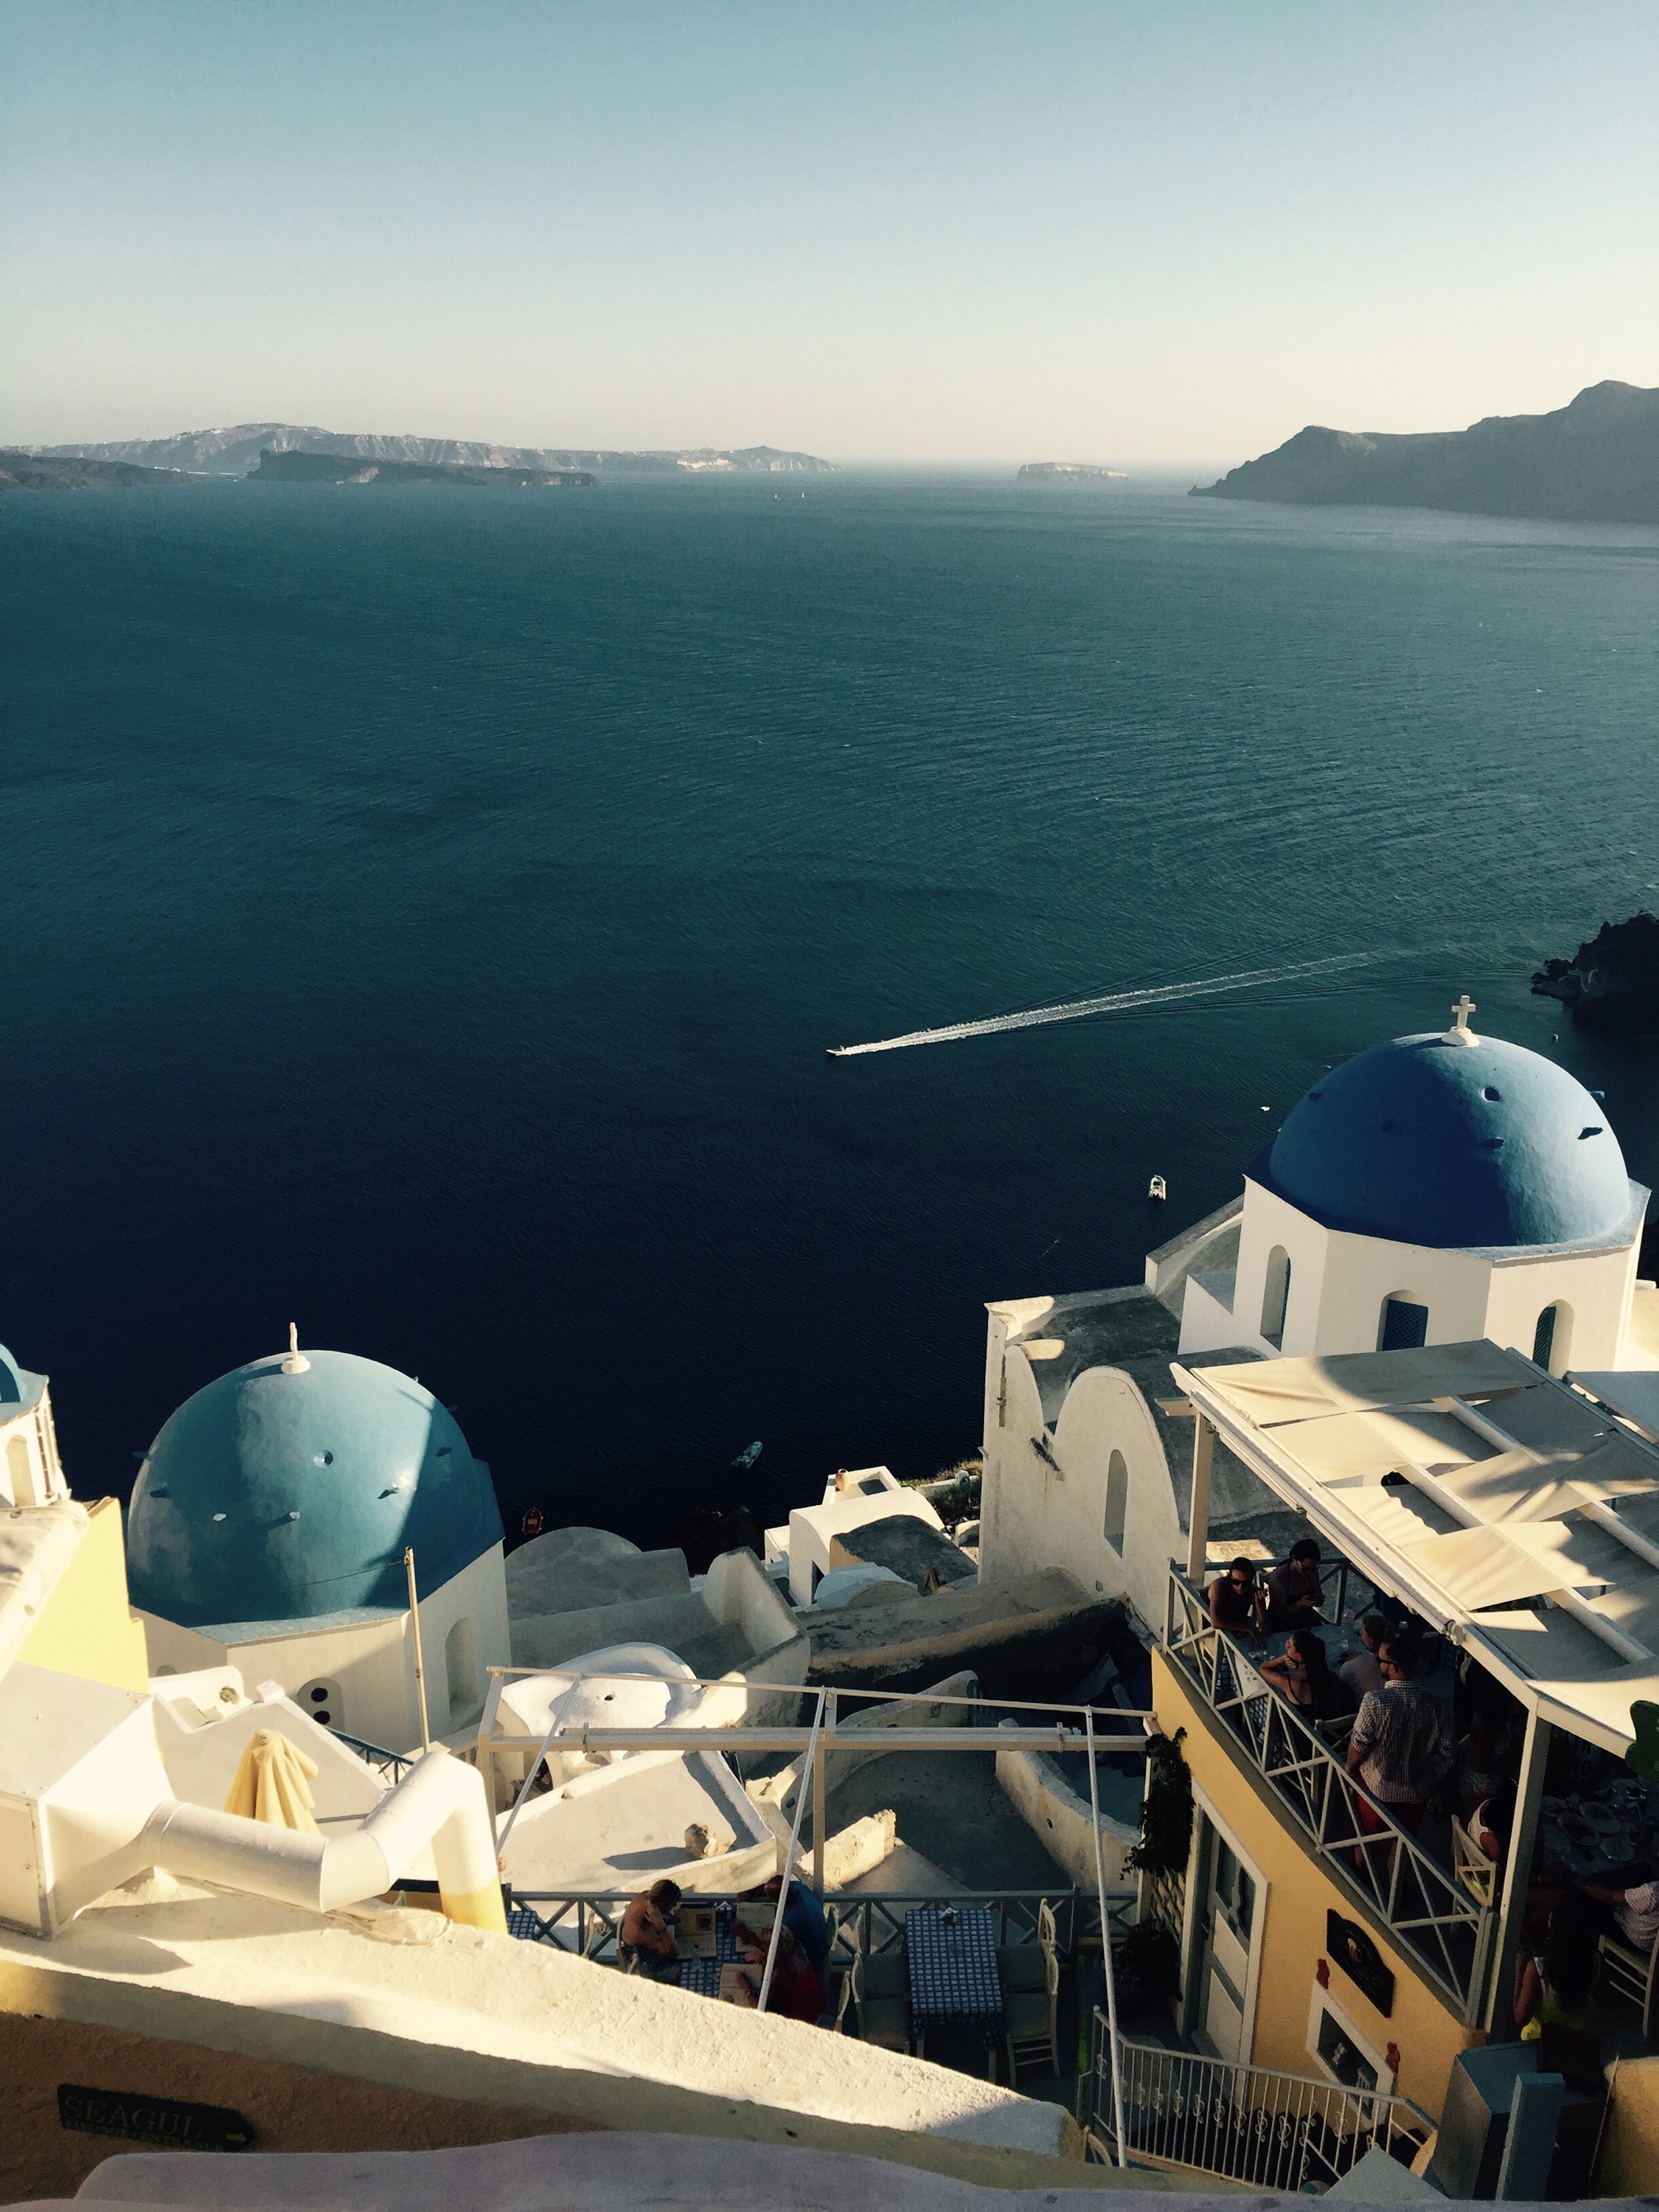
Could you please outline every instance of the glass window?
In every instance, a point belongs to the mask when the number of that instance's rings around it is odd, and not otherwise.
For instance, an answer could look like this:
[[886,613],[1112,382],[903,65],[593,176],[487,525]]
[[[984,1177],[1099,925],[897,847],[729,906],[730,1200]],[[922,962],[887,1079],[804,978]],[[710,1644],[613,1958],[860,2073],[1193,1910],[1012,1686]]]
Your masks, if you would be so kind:
[[1261,1334],[1277,1348],[1282,1346],[1291,1273],[1290,1257],[1283,1247],[1275,1246],[1270,1254],[1267,1266]]
[[1377,2072],[1332,2012],[1328,2009],[1322,2012],[1316,2041],[1317,2056],[1336,2079],[1346,2087],[1369,2092],[1377,2089]]

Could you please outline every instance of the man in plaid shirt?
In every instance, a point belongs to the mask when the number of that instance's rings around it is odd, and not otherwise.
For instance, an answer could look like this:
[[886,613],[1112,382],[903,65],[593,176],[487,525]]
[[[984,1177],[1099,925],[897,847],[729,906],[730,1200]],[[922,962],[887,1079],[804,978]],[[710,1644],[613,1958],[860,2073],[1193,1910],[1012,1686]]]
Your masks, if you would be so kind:
[[1382,1644],[1376,1654],[1384,1686],[1364,1695],[1348,1742],[1346,1764],[1367,1794],[1356,1801],[1360,1826],[1369,1833],[1379,1832],[1384,1824],[1374,1807],[1381,1804],[1399,1826],[1415,1836],[1430,1798],[1457,1756],[1452,1713],[1440,1698],[1415,1680],[1418,1653],[1407,1639],[1397,1635]]

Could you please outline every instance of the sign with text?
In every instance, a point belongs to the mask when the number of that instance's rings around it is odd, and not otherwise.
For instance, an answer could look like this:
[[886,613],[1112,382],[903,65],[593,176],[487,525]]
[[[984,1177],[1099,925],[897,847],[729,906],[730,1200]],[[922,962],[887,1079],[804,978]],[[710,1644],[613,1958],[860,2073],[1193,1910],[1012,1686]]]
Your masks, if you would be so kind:
[[175,2150],[236,2151],[252,2147],[255,2130],[244,2116],[231,2109],[161,2097],[60,2083],[58,2089],[60,2124],[65,2129]]

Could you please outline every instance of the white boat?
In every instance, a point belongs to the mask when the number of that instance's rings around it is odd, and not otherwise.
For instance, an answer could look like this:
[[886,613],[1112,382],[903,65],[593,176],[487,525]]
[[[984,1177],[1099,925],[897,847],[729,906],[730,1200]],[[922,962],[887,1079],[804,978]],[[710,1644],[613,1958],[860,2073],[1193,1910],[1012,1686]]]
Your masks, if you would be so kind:
[[1168,1198],[1165,1177],[1160,1174],[1155,1174],[1151,1176],[1148,1192],[1149,1200],[1162,1201]]

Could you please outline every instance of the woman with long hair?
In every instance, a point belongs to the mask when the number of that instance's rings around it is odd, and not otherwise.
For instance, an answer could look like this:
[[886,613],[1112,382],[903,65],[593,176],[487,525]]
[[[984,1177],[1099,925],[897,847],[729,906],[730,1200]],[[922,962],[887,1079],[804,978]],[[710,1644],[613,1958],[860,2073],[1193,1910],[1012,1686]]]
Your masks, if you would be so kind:
[[1311,1720],[1327,1721],[1342,1717],[1354,1711],[1354,1701],[1349,1687],[1331,1670],[1322,1638],[1315,1629],[1302,1626],[1291,1632],[1283,1657],[1259,1662],[1260,1673]]

